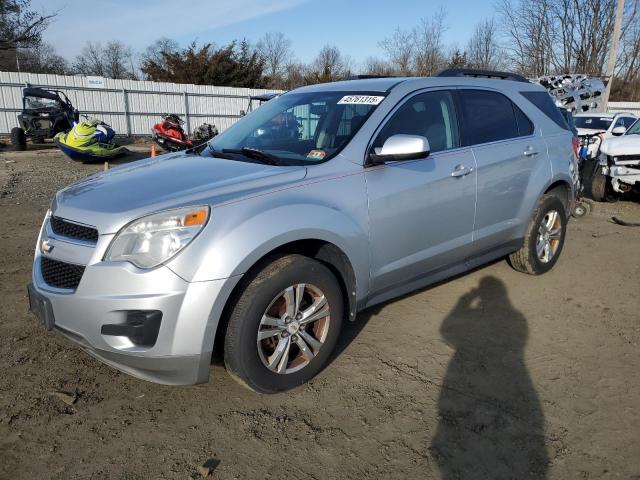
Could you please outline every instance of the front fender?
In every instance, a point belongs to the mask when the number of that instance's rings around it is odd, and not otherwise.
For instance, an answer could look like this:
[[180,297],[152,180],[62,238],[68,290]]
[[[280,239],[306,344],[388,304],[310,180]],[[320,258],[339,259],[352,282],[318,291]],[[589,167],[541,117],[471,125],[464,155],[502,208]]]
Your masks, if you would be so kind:
[[[359,301],[366,296],[369,286],[369,251],[366,197],[358,194],[351,188],[331,188],[332,195],[327,195],[328,182],[323,182],[309,190],[291,192],[254,198],[212,209],[210,223],[187,249],[166,265],[185,279],[193,282],[227,278],[243,274],[268,253],[285,244],[299,240],[319,240],[331,243],[340,249],[348,258],[357,280],[356,296]],[[352,176],[337,182],[351,182],[354,188],[359,184],[357,176]],[[313,190],[322,188],[315,196]]]

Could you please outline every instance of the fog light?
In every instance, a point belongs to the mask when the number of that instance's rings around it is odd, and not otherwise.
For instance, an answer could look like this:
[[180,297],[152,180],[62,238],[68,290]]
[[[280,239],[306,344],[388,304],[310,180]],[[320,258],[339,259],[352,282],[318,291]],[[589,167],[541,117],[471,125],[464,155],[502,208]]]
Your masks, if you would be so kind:
[[126,311],[126,319],[124,324],[106,324],[101,327],[101,334],[111,336],[123,336],[128,338],[133,343],[138,346],[151,347],[156,344],[162,317],[162,311],[153,310],[149,311],[138,310]]

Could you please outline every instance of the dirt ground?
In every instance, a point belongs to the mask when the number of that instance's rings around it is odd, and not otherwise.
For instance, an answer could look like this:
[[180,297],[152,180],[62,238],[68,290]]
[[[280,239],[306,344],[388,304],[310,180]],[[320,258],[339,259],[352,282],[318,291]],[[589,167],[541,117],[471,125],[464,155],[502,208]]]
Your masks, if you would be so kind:
[[[28,312],[26,293],[37,232],[54,191],[102,167],[73,163],[54,149],[11,153],[0,149],[0,479],[199,479],[198,466],[208,461],[214,468],[209,479],[281,478],[344,479],[378,478],[511,479],[640,479],[640,228],[621,227],[609,221],[612,215],[640,222],[640,203],[599,204],[592,216],[570,222],[564,253],[552,273],[534,278],[516,272],[503,261],[367,311],[345,329],[335,359],[315,380],[289,393],[269,396],[253,394],[233,381],[221,365],[214,363],[209,384],[187,387],[168,387],[137,380],[99,363],[59,335],[46,332]],[[52,392],[78,392],[77,402],[69,406]],[[149,148],[138,146],[140,157]]]

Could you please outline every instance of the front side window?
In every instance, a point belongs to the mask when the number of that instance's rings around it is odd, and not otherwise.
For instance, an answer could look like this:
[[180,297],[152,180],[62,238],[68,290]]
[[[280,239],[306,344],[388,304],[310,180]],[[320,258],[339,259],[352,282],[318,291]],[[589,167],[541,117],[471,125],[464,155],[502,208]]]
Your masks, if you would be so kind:
[[[461,109],[465,122],[466,143],[473,145],[508,139],[521,136],[513,103],[505,96],[495,92],[480,90],[460,90]],[[531,133],[531,127],[522,119],[523,135]]]
[[353,137],[378,105],[384,100],[384,94],[367,92],[312,92],[286,94],[266,103],[213,139],[203,153],[228,157],[240,160],[256,160],[256,152],[269,158],[272,163],[286,165],[303,165],[317,163],[327,160],[339,153]]
[[622,126],[623,127],[627,128],[630,126],[634,123],[635,119],[630,117],[619,117],[616,121],[614,128]]
[[394,114],[381,130],[373,144],[374,149],[381,147],[388,138],[397,134],[418,135],[427,138],[432,153],[458,147],[460,146],[458,127],[452,94],[448,91],[434,91],[416,95],[405,102]]
[[625,134],[627,135],[640,134],[640,120],[638,120],[629,128],[628,129]]

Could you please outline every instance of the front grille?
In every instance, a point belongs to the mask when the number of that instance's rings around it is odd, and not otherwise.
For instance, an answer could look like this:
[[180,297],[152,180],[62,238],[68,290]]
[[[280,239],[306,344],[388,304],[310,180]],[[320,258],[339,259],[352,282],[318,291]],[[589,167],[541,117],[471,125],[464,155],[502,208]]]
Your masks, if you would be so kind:
[[84,272],[85,266],[66,263],[55,260],[45,257],[41,257],[40,262],[41,273],[44,280],[48,285],[56,288],[69,289],[75,290],[78,286]]
[[54,233],[58,235],[91,242],[96,243],[98,239],[98,231],[94,228],[67,221],[59,217],[52,216],[50,220],[51,227]]

